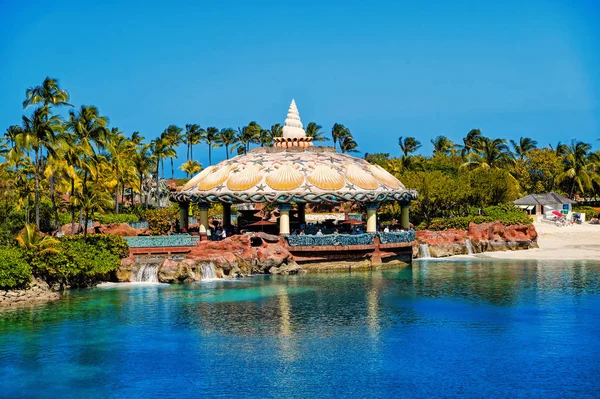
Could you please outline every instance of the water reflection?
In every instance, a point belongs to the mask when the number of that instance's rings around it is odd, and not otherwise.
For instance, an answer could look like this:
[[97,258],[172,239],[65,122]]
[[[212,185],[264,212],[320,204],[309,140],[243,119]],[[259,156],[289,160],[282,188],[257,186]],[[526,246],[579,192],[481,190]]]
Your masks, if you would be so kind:
[[[237,392],[241,396],[277,389],[280,396],[295,397],[293,392],[323,396],[331,386],[353,386],[355,396],[387,396],[381,388],[413,390],[429,387],[421,396],[437,396],[445,393],[427,385],[460,371],[469,376],[484,368],[495,381],[508,381],[516,387],[520,382],[509,377],[534,363],[538,368],[530,378],[545,378],[561,372],[560,380],[570,387],[580,373],[596,371],[592,365],[574,370],[572,365],[600,358],[597,336],[600,307],[600,264],[592,262],[415,262],[411,268],[378,272],[293,276],[260,276],[233,281],[153,286],[127,286],[70,292],[62,301],[41,306],[7,311],[0,314],[0,374],[8,378],[7,396],[35,396],[35,391],[26,391],[24,384],[51,384],[58,378],[66,384],[61,394],[77,393],[81,396],[113,396],[117,389],[131,389],[128,396],[146,396],[154,379],[179,369],[180,387],[196,380],[188,394]],[[460,385],[464,393],[474,389],[476,378]],[[217,383],[225,380],[237,390],[227,391]],[[208,373],[215,381],[205,380]],[[81,386],[101,388],[85,390]]]

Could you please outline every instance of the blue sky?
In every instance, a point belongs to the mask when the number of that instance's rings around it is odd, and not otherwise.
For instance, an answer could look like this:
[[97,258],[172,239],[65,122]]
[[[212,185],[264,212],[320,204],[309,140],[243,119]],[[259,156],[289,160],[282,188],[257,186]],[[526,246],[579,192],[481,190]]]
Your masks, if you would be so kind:
[[[471,128],[479,128],[487,136],[516,139],[527,134],[543,145],[577,138],[596,145],[600,130],[600,3],[593,1],[388,1],[316,1],[302,2],[236,1],[144,2],[28,1],[4,0],[0,2],[0,75],[3,94],[0,98],[0,129],[19,122],[25,89],[50,76],[58,78],[76,106],[94,104],[128,135],[138,129],[149,141],[171,124],[199,123],[202,127],[239,127],[253,120],[264,126],[283,122],[290,100],[295,97],[304,124],[316,120],[328,133],[335,121],[350,127],[362,152],[387,152],[398,156],[398,136],[414,135],[424,144],[422,153],[431,151],[430,139],[442,133],[458,142]],[[205,167],[208,163],[205,145],[194,150]],[[216,149],[212,161],[225,158],[224,149]],[[185,160],[185,150],[182,146],[179,160]]]

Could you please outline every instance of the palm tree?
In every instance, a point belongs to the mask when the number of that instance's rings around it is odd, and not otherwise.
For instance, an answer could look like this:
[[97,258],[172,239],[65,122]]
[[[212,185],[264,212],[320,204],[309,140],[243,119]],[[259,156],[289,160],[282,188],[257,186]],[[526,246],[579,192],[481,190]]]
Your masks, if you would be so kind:
[[411,154],[415,152],[422,146],[420,142],[414,137],[410,137],[403,138],[401,135],[398,140],[398,141],[403,157],[407,157]]
[[463,141],[463,145],[457,145],[456,147],[461,150],[461,156],[464,160],[471,151],[473,151],[479,140],[481,136],[481,131],[478,129],[472,129],[467,133],[466,137],[462,139]]
[[563,156],[567,153],[567,149],[568,145],[566,144],[564,144],[559,141],[556,146],[557,147],[553,147],[552,144],[549,144],[549,148],[554,151],[557,156]]
[[60,242],[57,239],[50,236],[41,236],[36,225],[27,223],[23,229],[16,238],[17,243],[24,249],[31,252],[36,256],[47,254],[58,253],[58,249],[56,248]]
[[528,152],[536,148],[537,148],[537,142],[531,138],[525,137],[521,137],[518,142],[513,140],[509,140],[514,150],[514,154],[522,161],[524,159]]
[[187,147],[187,160],[193,160],[193,146],[199,144],[201,141],[201,129],[199,125],[195,124],[186,124],[185,140]]
[[[132,163],[136,171],[138,178],[138,188],[140,196],[140,204],[142,200],[142,196],[144,192],[144,179],[150,172],[153,166],[154,162],[154,158],[151,151],[153,145],[141,143],[135,146],[135,151],[132,156]],[[147,194],[144,202],[147,207],[147,199],[148,201]],[[158,174],[158,167],[157,169],[157,176]]]
[[41,85],[29,88],[26,91],[26,98],[23,102],[23,108],[25,109],[32,105],[42,103],[45,107],[56,106],[72,106],[68,103],[69,99],[69,95],[66,90],[60,89],[59,84],[57,79],[46,77]]
[[218,142],[225,147],[226,151],[226,156],[229,160],[229,147],[237,143],[238,139],[237,135],[235,130],[231,128],[225,128],[220,131],[218,138]]
[[439,135],[431,140],[433,147],[433,154],[439,154],[448,155],[452,154],[453,150],[455,146],[454,142],[453,142],[445,136]]
[[131,136],[130,141],[136,146],[140,145],[145,139],[145,137],[141,136],[139,132],[138,131],[134,131]]
[[563,158],[564,171],[556,177],[559,184],[567,180],[571,180],[570,196],[572,199],[576,185],[582,194],[587,189],[592,188],[592,180],[600,185],[600,176],[593,171],[596,166],[594,163],[589,161],[588,154],[591,149],[591,145],[583,142],[573,140],[571,145],[566,146],[566,152]]
[[345,137],[350,136],[350,130],[345,127],[345,126],[341,124],[335,123],[332,128],[332,137],[334,146],[334,150],[336,147],[336,143],[340,141],[340,146]]
[[82,156],[80,166],[83,171],[82,188],[81,197],[88,197],[88,178],[96,179],[97,174],[96,165],[97,161],[95,148],[102,148],[104,140],[108,133],[108,118],[99,115],[98,109],[94,106],[88,106],[82,105],[78,111],[71,110],[69,114],[69,120],[65,126],[73,135],[73,143],[76,143],[81,149]]
[[115,213],[119,214],[119,193],[121,194],[121,198],[123,199],[127,178],[133,174],[133,167],[131,160],[135,150],[133,143],[124,136],[117,128],[113,128],[104,145],[108,161],[115,175],[116,184],[115,199]]
[[183,135],[182,133],[183,129],[175,125],[170,125],[163,133],[161,136],[164,140],[165,145],[169,148],[173,150],[169,152],[169,156],[171,165],[172,173],[172,179],[174,179],[174,167],[173,158],[177,157],[176,149],[183,141]]
[[191,160],[184,163],[180,166],[180,169],[188,174],[190,177],[198,173],[202,170],[202,165],[197,161],[193,161]]
[[41,151],[44,147],[49,152],[53,152],[53,146],[55,139],[55,131],[61,128],[61,120],[56,116],[50,116],[49,107],[43,106],[35,109],[31,117],[23,116],[23,125],[21,133],[19,133],[17,140],[21,147],[27,149],[33,149],[34,153],[35,171],[34,175],[35,183],[35,209],[36,225],[39,229],[40,224],[39,211],[40,189],[40,171],[42,160],[40,156]]
[[307,137],[311,137],[313,138],[313,142],[320,142],[329,141],[329,138],[325,137],[324,135],[325,133],[321,130],[322,126],[317,124],[314,122],[310,122],[307,126],[305,130]]
[[271,136],[271,131],[266,129],[261,129],[259,135],[258,141],[259,141],[261,147],[263,147],[267,146],[268,147],[273,145],[274,139],[272,135]]
[[246,154],[250,148],[250,144],[255,143],[259,143],[259,139],[261,128],[255,121],[251,121],[248,125],[241,128],[238,127],[237,145],[235,148],[238,154]]
[[480,136],[473,150],[475,151],[475,157],[469,161],[465,162],[461,167],[472,169],[476,169],[480,168],[487,169],[499,169],[507,166],[513,163],[514,161],[511,156],[510,151],[504,139],[491,139],[486,137]]
[[340,149],[342,153],[346,153],[353,152],[353,153],[358,152],[357,147],[358,149],[358,145],[354,139],[351,135],[348,135],[344,137],[340,143]]
[[203,130],[201,134],[203,141],[207,143],[208,149],[209,165],[212,165],[212,148],[215,148],[221,145],[219,141],[219,130],[215,127],[208,127],[207,129]]

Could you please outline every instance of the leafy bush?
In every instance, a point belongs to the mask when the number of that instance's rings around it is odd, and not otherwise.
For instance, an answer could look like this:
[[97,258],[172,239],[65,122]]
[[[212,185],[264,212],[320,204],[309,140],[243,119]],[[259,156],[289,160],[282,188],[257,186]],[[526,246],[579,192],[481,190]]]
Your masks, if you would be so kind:
[[523,213],[522,215],[514,214],[509,214],[498,217],[481,215],[447,218],[433,218],[428,228],[424,222],[416,228],[420,230],[425,229],[437,231],[451,229],[468,230],[469,224],[473,223],[477,224],[499,222],[505,225],[529,225],[533,223],[533,220]]
[[2,246],[0,249],[0,289],[16,289],[25,287],[30,282],[32,275],[30,266],[25,259],[24,252],[19,248],[11,246]]
[[573,212],[582,213],[586,214],[586,220],[587,220],[598,217],[599,215],[599,211],[594,208],[590,206],[574,206],[573,208]]
[[149,227],[153,235],[164,235],[168,233],[174,225],[175,221],[178,217],[178,212],[176,208],[162,208],[164,209],[149,210],[144,213],[144,218],[148,221]]
[[140,221],[137,215],[131,214],[98,214],[94,216],[94,220],[102,224],[123,223],[132,223]]
[[59,284],[61,289],[68,287],[85,287],[110,278],[110,273],[116,270],[120,265],[120,259],[129,255],[127,242],[121,237],[109,235],[90,235],[86,237],[80,236],[68,236],[62,238],[57,248],[59,252],[39,255],[31,259],[31,264],[36,275],[41,275],[49,284]]

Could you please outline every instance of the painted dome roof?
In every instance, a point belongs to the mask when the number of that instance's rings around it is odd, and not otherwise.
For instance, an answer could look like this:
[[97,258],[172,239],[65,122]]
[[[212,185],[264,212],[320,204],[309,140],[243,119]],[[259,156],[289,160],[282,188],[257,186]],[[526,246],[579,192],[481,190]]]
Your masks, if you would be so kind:
[[253,149],[247,154],[223,161],[216,165],[210,166],[195,176],[179,191],[172,194],[172,201],[182,202],[186,201],[236,203],[255,203],[274,202],[279,203],[302,202],[314,203],[323,202],[378,202],[388,200],[407,202],[417,198],[417,193],[412,190],[407,190],[401,182],[380,166],[371,164],[365,160],[336,152],[332,147],[282,148],[263,148]]

